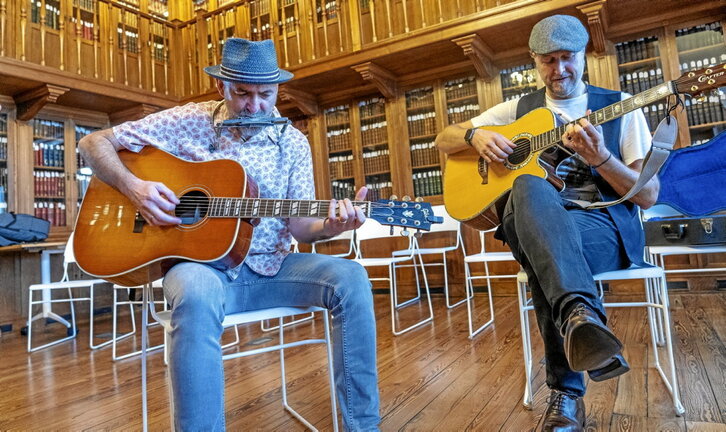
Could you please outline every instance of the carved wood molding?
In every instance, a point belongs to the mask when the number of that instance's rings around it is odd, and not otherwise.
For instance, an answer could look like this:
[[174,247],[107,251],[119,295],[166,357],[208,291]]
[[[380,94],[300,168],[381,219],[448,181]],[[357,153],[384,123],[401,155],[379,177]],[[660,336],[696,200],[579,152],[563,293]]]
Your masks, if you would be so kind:
[[281,100],[290,102],[296,106],[302,113],[308,116],[316,115],[319,111],[319,108],[317,100],[315,96],[311,94],[298,89],[292,88],[288,86],[282,86],[279,91],[279,96]]
[[157,106],[145,104],[139,104],[123,110],[115,112],[109,115],[109,120],[112,125],[116,125],[128,121],[139,120],[150,114],[155,113],[161,109]]
[[476,34],[472,34],[457,38],[451,40],[463,49],[464,53],[472,62],[479,76],[484,80],[489,81],[497,76],[498,71],[492,63],[492,59],[493,55],[492,51],[480,37]]
[[373,83],[385,98],[390,99],[395,97],[397,92],[397,84],[395,76],[387,70],[371,62],[366,62],[358,65],[351,66],[356,72],[360,73],[363,79],[372,83]]
[[69,91],[69,88],[49,84],[45,84],[24,92],[13,97],[17,108],[17,119],[23,121],[27,121],[31,119],[48,103],[55,103],[59,97]]
[[577,7],[585,16],[586,14],[590,34],[593,45],[594,53],[598,56],[602,56],[606,54],[606,39],[605,34],[608,27],[608,23],[605,5],[607,0],[598,0],[590,3],[578,6]]

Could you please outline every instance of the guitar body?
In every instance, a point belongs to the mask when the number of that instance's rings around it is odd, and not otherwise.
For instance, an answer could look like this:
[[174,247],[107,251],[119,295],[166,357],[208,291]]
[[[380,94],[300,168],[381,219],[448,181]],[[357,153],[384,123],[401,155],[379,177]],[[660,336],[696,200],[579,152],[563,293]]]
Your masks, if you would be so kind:
[[[173,265],[181,260],[208,262],[222,259],[231,266],[241,263],[249,248],[253,227],[247,219],[204,217],[187,224],[159,227],[146,224],[137,214],[137,210],[128,198],[94,176],[89,185],[80,209],[74,232],[74,251],[79,267],[88,274],[125,286],[135,286],[158,279]],[[145,180],[162,182],[178,196],[190,196],[257,197],[257,188],[253,181],[247,178],[242,166],[235,161],[221,160],[202,162],[188,162],[158,149],[147,146],[138,154],[128,151],[119,151],[119,156],[127,168],[138,177]]]
[[485,126],[487,130],[499,133],[518,145],[524,152],[518,151],[502,163],[487,164],[474,149],[468,149],[448,156],[444,176],[444,202],[447,212],[454,218],[478,230],[492,229],[500,224],[499,211],[505,204],[516,178],[526,174],[548,179],[557,187],[561,189],[564,185],[562,181],[554,176],[554,171],[539,159],[542,151],[528,151],[531,137],[545,132],[555,127],[555,115],[549,109],[540,108],[530,112],[513,123],[501,126]]

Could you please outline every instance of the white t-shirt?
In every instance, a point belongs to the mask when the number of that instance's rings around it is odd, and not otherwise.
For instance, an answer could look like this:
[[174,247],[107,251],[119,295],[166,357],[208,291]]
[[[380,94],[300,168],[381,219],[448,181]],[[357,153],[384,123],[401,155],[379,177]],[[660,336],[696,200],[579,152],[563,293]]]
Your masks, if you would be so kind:
[[[587,164],[578,154],[571,157],[566,158],[556,167],[556,174],[565,181],[566,189],[560,194],[567,199],[592,202],[599,201],[601,197],[594,182],[590,168]],[[644,158],[651,144],[651,136],[643,112],[639,109],[623,116],[621,121],[620,142],[620,151],[623,162],[627,165]],[[545,106],[556,113],[561,121],[568,122],[585,116],[588,99],[586,93],[575,98],[559,100],[546,96]],[[474,126],[505,125],[515,121],[518,99],[501,103],[484,112],[471,120]],[[628,98],[629,94],[623,93],[621,101]]]

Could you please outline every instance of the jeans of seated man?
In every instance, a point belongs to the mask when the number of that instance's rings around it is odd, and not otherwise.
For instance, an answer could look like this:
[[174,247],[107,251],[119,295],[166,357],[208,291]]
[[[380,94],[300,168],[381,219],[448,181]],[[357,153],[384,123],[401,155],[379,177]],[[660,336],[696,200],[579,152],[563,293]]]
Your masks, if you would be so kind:
[[601,272],[627,268],[630,264],[611,217],[603,210],[584,210],[562,199],[556,189],[544,179],[524,174],[516,179],[502,217],[503,234],[514,255],[527,274],[537,321],[544,344],[548,387],[583,397],[585,390],[583,373],[571,370],[564,351],[563,340],[560,329],[574,301],[584,302],[599,314],[605,323],[606,316],[592,275]]
[[164,292],[172,308],[170,348],[170,369],[174,402],[174,420],[178,430],[195,430],[216,431],[225,429],[224,406],[224,382],[220,339],[224,314],[281,306],[318,306],[328,308],[333,316],[332,325],[333,352],[335,379],[339,405],[346,429],[360,431],[376,430],[380,421],[376,361],[376,327],[370,281],[365,269],[349,260],[314,254],[290,254],[284,261],[278,274],[272,277],[258,275],[245,266],[235,281],[230,281],[225,274],[207,265],[198,263],[183,263],[171,268],[164,280]]

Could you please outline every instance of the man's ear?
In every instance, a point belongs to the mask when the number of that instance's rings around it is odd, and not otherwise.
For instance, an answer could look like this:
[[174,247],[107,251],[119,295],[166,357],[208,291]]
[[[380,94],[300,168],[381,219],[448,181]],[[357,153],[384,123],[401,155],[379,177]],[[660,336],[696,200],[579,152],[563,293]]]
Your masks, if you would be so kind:
[[221,97],[224,98],[225,96],[224,92],[225,88],[225,84],[222,80],[218,79],[215,79],[217,89]]

